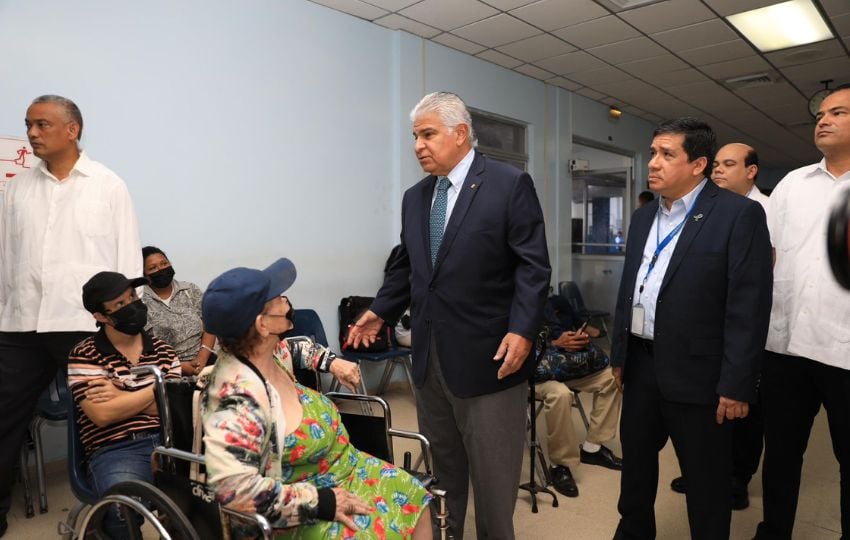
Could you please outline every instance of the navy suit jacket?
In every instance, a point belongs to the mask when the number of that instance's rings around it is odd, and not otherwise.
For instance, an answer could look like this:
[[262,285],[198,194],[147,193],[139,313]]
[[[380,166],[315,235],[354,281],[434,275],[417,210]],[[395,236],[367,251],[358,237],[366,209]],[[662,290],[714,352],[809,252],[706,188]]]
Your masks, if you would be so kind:
[[[712,404],[721,396],[754,403],[771,308],[773,279],[771,247],[764,211],[757,202],[719,188],[709,179],[698,197],[690,217],[681,232],[662,282],[656,305],[654,345],[654,363],[659,390],[665,399],[681,403]],[[628,383],[630,326],[635,283],[650,229],[656,217],[660,201],[656,199],[633,214],[628,237],[624,268],[618,295],[613,340],[612,365],[622,367]]]
[[492,361],[505,334],[511,331],[533,340],[538,333],[550,278],[550,269],[542,212],[530,175],[511,166],[476,153],[449,219],[434,267],[430,255],[430,212],[436,177],[428,176],[406,191],[403,197],[401,247],[386,273],[384,283],[370,308],[384,320],[396,320],[410,304],[411,314],[414,383],[421,387],[424,383],[432,334],[436,345],[444,378],[451,392],[458,397],[470,397],[496,392],[526,381],[534,369],[533,362],[527,360],[520,370],[500,381],[497,372],[502,363]]

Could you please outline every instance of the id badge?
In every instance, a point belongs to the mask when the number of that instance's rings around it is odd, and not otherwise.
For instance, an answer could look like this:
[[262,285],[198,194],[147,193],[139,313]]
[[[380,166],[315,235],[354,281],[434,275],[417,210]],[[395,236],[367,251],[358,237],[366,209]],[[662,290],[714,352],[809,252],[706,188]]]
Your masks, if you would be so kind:
[[639,337],[643,337],[645,314],[645,310],[642,304],[637,304],[632,307],[631,328],[631,333]]

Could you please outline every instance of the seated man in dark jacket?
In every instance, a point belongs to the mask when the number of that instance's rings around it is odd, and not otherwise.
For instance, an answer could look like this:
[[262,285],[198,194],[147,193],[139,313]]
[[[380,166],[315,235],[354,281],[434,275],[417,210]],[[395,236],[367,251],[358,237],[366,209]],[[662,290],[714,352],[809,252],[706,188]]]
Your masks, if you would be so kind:
[[[601,350],[590,342],[591,336],[599,336],[599,330],[580,323],[567,302],[559,302],[560,297],[552,297],[546,306],[544,318],[551,338],[550,347],[545,356],[560,355],[576,361],[577,368],[568,375],[566,380],[554,380],[538,381],[536,385],[536,396],[543,400],[547,429],[547,441],[553,485],[561,493],[570,497],[578,497],[578,488],[569,468],[577,466],[579,462],[601,466],[616,470],[621,469],[621,459],[601,443],[612,440],[616,434],[622,396],[617,387],[607,358]],[[589,417],[590,427],[584,442],[580,444],[574,428],[571,407],[576,396],[573,391],[594,393],[594,405]]]

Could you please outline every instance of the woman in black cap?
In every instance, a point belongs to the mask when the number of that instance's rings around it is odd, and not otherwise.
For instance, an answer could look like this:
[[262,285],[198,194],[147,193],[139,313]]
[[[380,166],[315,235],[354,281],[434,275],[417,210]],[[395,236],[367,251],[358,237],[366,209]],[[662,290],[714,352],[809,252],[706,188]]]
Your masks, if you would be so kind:
[[[232,508],[264,515],[283,538],[432,538],[428,507],[431,497],[424,487],[406,472],[354,448],[331,400],[298,384],[284,365],[289,359],[295,367],[314,367],[321,371],[334,370],[334,366],[350,364],[323,347],[303,338],[280,343],[278,336],[292,329],[292,308],[284,294],[296,278],[295,266],[287,259],[280,259],[263,271],[239,267],[224,273],[211,282],[202,301],[205,329],[218,338],[223,352],[211,374],[202,404],[207,477],[220,502]],[[359,371],[337,375],[344,384],[353,388],[359,380]]]

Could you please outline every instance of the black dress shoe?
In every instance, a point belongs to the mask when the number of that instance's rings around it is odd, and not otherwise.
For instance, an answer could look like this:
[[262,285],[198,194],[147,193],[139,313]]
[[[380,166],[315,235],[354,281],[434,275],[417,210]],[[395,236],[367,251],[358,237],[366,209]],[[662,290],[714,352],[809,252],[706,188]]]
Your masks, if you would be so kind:
[[0,537],[4,536],[8,526],[6,514],[0,514]]
[[550,467],[550,475],[553,485],[558,492],[568,497],[577,497],[579,494],[578,488],[569,468],[561,466]]
[[605,446],[601,446],[600,450],[592,453],[586,451],[582,448],[580,452],[580,460],[582,463],[601,466],[614,470],[622,470],[622,461],[620,457],[615,456],[613,452]]
[[684,478],[680,476],[676,478],[672,481],[670,486],[673,491],[678,493],[685,494],[686,492],[686,486]]

